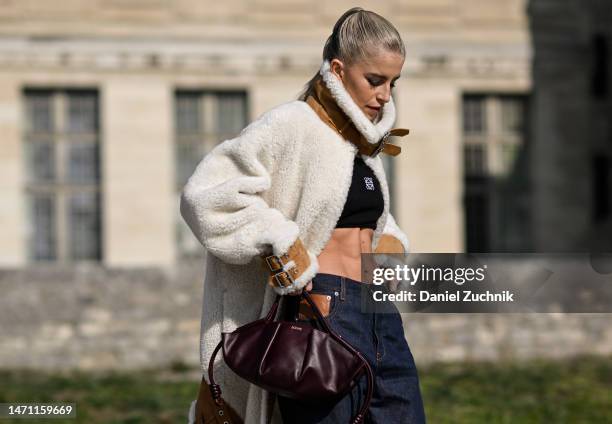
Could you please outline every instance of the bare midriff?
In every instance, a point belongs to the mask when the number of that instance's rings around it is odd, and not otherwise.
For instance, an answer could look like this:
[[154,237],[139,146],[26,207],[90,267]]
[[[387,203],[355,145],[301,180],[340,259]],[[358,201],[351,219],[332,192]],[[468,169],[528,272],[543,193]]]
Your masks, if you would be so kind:
[[357,281],[361,281],[361,253],[372,253],[371,249],[374,230],[369,228],[335,228],[328,242],[317,258],[319,264],[319,268],[318,272],[343,276]]

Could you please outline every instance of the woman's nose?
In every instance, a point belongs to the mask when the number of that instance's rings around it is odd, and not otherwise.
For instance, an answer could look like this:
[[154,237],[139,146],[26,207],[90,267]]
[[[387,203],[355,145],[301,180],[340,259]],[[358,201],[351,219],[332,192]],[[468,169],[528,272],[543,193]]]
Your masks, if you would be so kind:
[[385,84],[381,86],[380,90],[377,94],[377,100],[383,105],[389,101],[391,93],[391,87]]

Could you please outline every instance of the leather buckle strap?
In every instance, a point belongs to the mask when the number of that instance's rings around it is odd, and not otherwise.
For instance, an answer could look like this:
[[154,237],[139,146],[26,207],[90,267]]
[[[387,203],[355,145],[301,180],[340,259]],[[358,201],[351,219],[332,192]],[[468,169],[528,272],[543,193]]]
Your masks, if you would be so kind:
[[[273,274],[272,277],[278,287],[286,287],[290,286],[294,284],[294,280],[289,272],[282,270],[285,264],[279,256],[275,255],[270,255],[264,258],[270,270]],[[285,257],[288,255],[284,255],[281,257]]]
[[281,255],[267,254],[260,255],[263,259],[262,263],[270,272],[267,283],[274,287],[291,289],[295,282],[311,264],[309,254],[301,239],[297,238],[285,253]]
[[291,275],[291,274],[283,270],[285,263],[282,258],[288,258],[287,254],[281,256],[273,255],[269,255],[264,258],[268,267],[272,273],[272,279],[278,287],[288,287],[295,283],[295,281]]
[[284,265],[281,259],[281,257],[274,255],[270,255],[265,257],[265,260],[267,265],[271,272],[276,272],[283,269],[283,265]]
[[371,154],[371,157],[375,157],[382,151],[385,146],[386,143],[389,136],[389,132],[387,132],[381,139],[377,144],[375,148]]
[[273,275],[273,278],[276,283],[279,287],[286,287],[290,286],[294,284],[294,280],[289,273],[285,271],[281,271]]
[[373,157],[377,156],[381,151],[392,156],[397,156],[401,151],[401,147],[396,145],[390,144],[387,138],[394,136],[403,137],[409,133],[409,129],[401,128],[395,128],[386,132],[381,139],[376,145],[371,155]]

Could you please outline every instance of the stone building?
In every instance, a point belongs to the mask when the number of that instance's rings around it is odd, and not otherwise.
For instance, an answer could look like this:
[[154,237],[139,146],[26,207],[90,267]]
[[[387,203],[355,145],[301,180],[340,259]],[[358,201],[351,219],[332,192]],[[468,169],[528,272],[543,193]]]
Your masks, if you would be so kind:
[[[0,363],[7,366],[60,367],[134,367],[177,360],[197,365],[202,271],[201,248],[178,214],[178,193],[200,159],[219,141],[232,137],[254,118],[273,106],[296,98],[305,82],[319,69],[323,45],[338,17],[355,3],[343,1],[317,3],[307,0],[226,0],[64,0],[60,2],[0,0],[0,290]],[[608,223],[593,228],[586,217],[588,163],[566,165],[573,156],[592,154],[597,175],[606,175],[609,152],[609,97],[591,102],[581,52],[583,41],[593,46],[599,64],[609,63],[609,17],[596,11],[574,23],[561,7],[582,11],[578,1],[565,0],[557,11],[549,1],[503,0],[389,0],[357,3],[386,17],[399,28],[407,48],[406,63],[394,94],[398,111],[397,126],[410,128],[411,134],[402,140],[402,155],[385,162],[393,195],[392,212],[410,238],[414,252],[525,251],[537,248],[587,246],[588,235],[609,227],[609,200],[594,203],[593,210]],[[438,316],[417,313],[404,323],[418,361],[561,355],[586,351],[612,352],[612,334],[603,328],[605,317],[509,316]],[[535,61],[535,81],[544,88],[535,96],[540,119],[531,131],[532,33],[540,59],[552,55],[555,62]],[[607,90],[604,75],[593,76],[595,97]],[[559,197],[557,187],[579,180],[569,197]],[[582,117],[580,124],[554,117],[558,113]],[[589,130],[591,147],[574,142],[584,140],[581,130]],[[609,193],[609,186],[598,182],[597,193]],[[575,102],[560,101],[570,95]],[[574,48],[564,51],[566,41]]]
[[610,60],[612,53],[612,5],[606,0],[567,0],[559,1],[533,0],[529,6],[529,25],[534,47],[533,78],[536,89],[533,96],[533,125],[530,137],[534,140],[531,163],[532,187],[533,244],[537,251],[589,251],[612,252],[612,95],[611,91],[612,71]]
[[[0,265],[21,266],[40,261],[98,261],[109,266],[170,266],[201,248],[178,217],[177,194],[198,160],[218,141],[234,136],[247,123],[272,106],[295,98],[303,85],[318,68],[323,44],[338,16],[352,4],[332,3],[319,9],[306,0],[242,2],[135,0],[66,1],[58,3],[4,0],[0,9],[0,128],[2,132],[1,213]],[[389,1],[372,3],[373,9],[392,20],[401,32],[409,52],[395,95],[398,106],[398,125],[410,127],[412,134],[403,141],[403,154],[386,164],[394,193],[393,211],[418,251],[463,251],[471,242],[474,249],[521,248],[520,230],[507,236],[509,217],[503,215],[504,206],[498,205],[499,189],[482,182],[490,174],[507,175],[525,140],[523,113],[530,88],[530,50],[524,1],[485,1],[426,0],[409,2]]]

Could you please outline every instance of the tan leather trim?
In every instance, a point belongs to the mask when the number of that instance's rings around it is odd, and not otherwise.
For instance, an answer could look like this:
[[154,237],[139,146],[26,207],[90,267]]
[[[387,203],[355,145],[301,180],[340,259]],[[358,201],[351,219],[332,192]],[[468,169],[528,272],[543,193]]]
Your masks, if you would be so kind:
[[[323,316],[326,317],[330,314],[331,296],[329,295],[319,294],[313,293],[309,293],[311,298]],[[298,315],[298,319],[301,320],[311,319],[315,318],[315,314],[306,299],[302,298],[299,305]]]
[[[354,144],[358,149],[360,154],[371,156],[375,155],[377,146],[367,141],[364,136],[360,133],[347,115],[339,106],[320,76],[314,83],[312,92],[305,100],[320,118],[324,122],[337,132],[345,139]],[[388,140],[384,140],[381,152],[388,154],[392,156],[397,156],[401,151],[401,147],[389,143]],[[399,128],[389,129],[388,137],[403,137],[409,133],[409,129]]]
[[302,274],[311,264],[310,258],[308,252],[300,238],[298,238],[288,250],[287,252],[279,257],[282,267],[291,261],[295,261],[295,265],[285,273],[280,267],[280,271],[273,272],[268,266],[265,259],[266,255],[262,255],[264,265],[270,272],[267,283],[273,287],[279,287],[277,280],[274,276],[279,273],[280,287],[290,286],[291,282],[287,276],[288,273],[292,279],[298,279]]
[[383,234],[380,238],[377,246],[375,250],[375,253],[401,254],[405,253],[404,248],[400,240],[393,236],[389,234]]
[[207,424],[216,423],[221,424],[225,422],[232,424],[243,424],[243,421],[235,409],[224,400],[223,405],[217,405],[214,400],[210,391],[210,387],[206,381],[204,376],[202,376],[195,409],[195,424]]

